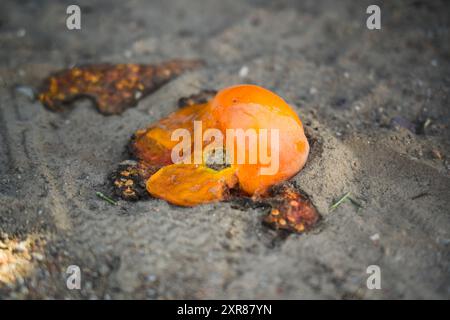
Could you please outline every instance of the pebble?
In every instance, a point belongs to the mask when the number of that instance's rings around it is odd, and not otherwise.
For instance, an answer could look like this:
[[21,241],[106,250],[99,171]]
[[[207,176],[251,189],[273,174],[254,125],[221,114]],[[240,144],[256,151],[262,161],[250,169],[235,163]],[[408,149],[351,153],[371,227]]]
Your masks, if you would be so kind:
[[136,91],[135,94],[135,99],[137,100],[141,98],[142,96],[142,92],[140,91]]
[[431,151],[434,158],[440,160],[442,160],[443,156],[442,158],[442,155],[439,150],[435,149],[431,149],[433,150]]
[[19,243],[14,247],[14,251],[18,252],[22,252],[26,251],[26,243],[23,241]]
[[14,88],[14,89],[16,93],[25,97],[29,100],[31,101],[35,100],[36,95],[32,87],[21,85],[19,85]]
[[125,58],[129,59],[130,58],[132,57],[132,52],[130,50],[126,50],[124,53]]
[[20,38],[25,36],[26,34],[26,30],[22,28],[18,30],[16,34],[18,38],[19,37]]
[[38,261],[42,261],[44,260],[44,256],[42,254],[38,253],[33,253],[31,254],[34,259]]
[[371,240],[374,241],[374,242],[379,240],[380,238],[380,237],[379,233],[376,233],[371,236],[370,237]]
[[244,66],[243,65],[239,71],[239,76],[242,78],[247,77],[249,72],[249,68],[245,65]]
[[146,277],[147,281],[152,282],[154,282],[156,279],[156,275],[151,274]]
[[108,274],[109,272],[109,268],[106,264],[102,264],[99,269],[99,271],[100,275],[104,276]]
[[318,90],[314,87],[311,87],[309,91],[310,94],[313,95],[317,94]]

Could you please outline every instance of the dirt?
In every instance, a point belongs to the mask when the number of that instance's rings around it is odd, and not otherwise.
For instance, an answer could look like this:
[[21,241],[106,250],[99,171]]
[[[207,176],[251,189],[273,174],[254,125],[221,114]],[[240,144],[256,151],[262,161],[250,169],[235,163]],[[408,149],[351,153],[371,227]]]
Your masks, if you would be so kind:
[[[128,298],[171,299],[175,298],[372,299],[450,299],[450,161],[449,127],[450,55],[448,4],[443,1],[411,1],[381,2],[382,30],[368,30],[365,25],[367,1],[252,1],[182,1],[150,2],[142,1],[81,2],[82,30],[68,31],[65,25],[67,2],[2,1],[0,5],[0,223],[0,298]],[[276,92],[292,105],[304,123],[313,148],[306,166],[293,180],[308,195],[324,219],[312,232],[282,236],[261,224],[265,209],[231,202],[210,204],[192,208],[180,208],[155,199],[135,202],[118,201],[117,207],[97,197],[96,192],[112,195],[108,176],[126,156],[125,147],[133,132],[177,109],[178,100],[204,90],[213,90],[237,83],[256,83]],[[205,60],[207,66],[176,78],[120,115],[104,116],[87,100],[78,101],[70,111],[54,114],[32,99],[30,88],[36,88],[47,75],[59,69],[85,63],[154,63],[176,58]],[[81,290],[68,290],[66,269],[72,264],[81,267]],[[381,267],[381,289],[368,290],[366,283],[369,265]],[[330,206],[349,191],[352,199],[331,210]]]

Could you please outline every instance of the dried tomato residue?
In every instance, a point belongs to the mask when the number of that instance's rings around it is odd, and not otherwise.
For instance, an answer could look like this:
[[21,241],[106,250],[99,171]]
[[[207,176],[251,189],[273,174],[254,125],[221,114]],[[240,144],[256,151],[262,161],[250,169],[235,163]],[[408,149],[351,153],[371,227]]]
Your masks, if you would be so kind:
[[53,111],[61,111],[70,102],[81,97],[91,98],[95,102],[99,112],[106,115],[119,114],[127,109],[136,105],[139,100],[181,74],[186,71],[195,69],[203,64],[198,60],[173,60],[154,65],[136,64],[99,64],[79,66],[57,72],[51,75],[45,79],[39,91],[38,98],[46,107]]
[[270,194],[264,201],[270,204],[272,208],[269,214],[264,218],[263,222],[273,228],[283,230],[300,233],[310,229],[319,221],[320,217],[318,213],[306,195],[298,191],[296,187],[291,184],[284,183],[273,187],[270,192]]

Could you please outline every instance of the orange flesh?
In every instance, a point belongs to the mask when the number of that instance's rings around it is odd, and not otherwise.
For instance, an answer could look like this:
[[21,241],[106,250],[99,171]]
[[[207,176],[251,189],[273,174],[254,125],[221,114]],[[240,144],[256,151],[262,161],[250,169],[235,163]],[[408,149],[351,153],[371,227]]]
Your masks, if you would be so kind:
[[[270,91],[255,85],[238,85],[221,90],[212,100],[204,104],[188,106],[174,113],[154,124],[146,130],[137,131],[134,146],[138,158],[148,165],[163,167],[147,180],[147,191],[154,196],[164,199],[171,203],[183,206],[191,206],[203,203],[223,200],[227,195],[226,190],[238,184],[241,190],[248,195],[262,195],[266,193],[269,187],[290,178],[303,168],[309,152],[309,145],[304,133],[301,121],[297,115],[283,99]],[[194,120],[202,121],[202,132],[209,128],[217,128],[223,133],[225,146],[226,129],[253,129],[257,131],[263,129],[279,129],[279,169],[274,175],[262,175],[261,169],[270,165],[263,165],[258,153],[256,164],[238,164],[236,157],[230,167],[219,171],[211,170],[204,164],[196,165],[172,164],[170,157],[172,149],[179,141],[171,141],[171,135],[174,130],[180,128],[187,129],[194,136]],[[270,156],[270,137],[266,153]],[[250,152],[248,144],[246,142],[246,155]],[[236,152],[236,137],[233,150],[226,150]],[[208,142],[202,144],[207,146]]]
[[146,185],[148,192],[157,197],[164,199],[170,203],[182,206],[194,206],[199,204],[222,200],[227,194],[228,189],[235,185],[236,179],[232,168],[228,168],[220,171],[216,171],[204,166],[184,164],[175,164],[164,167],[150,177]]
[[174,113],[152,125],[147,130],[140,130],[135,133],[136,139],[134,146],[137,157],[141,160],[150,165],[165,165],[172,164],[171,157],[171,150],[179,141],[171,141],[171,136],[173,131],[180,128],[188,129],[193,137],[193,125],[194,121],[203,121],[205,127],[212,126],[214,122],[212,115],[209,111],[209,104],[201,104],[186,107]]

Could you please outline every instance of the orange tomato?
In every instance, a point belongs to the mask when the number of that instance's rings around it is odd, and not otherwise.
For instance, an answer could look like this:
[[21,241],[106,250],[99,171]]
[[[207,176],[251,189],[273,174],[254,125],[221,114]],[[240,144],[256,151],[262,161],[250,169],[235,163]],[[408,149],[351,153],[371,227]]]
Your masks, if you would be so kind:
[[[279,129],[279,142],[278,146],[279,158],[279,168],[277,173],[270,175],[261,174],[261,169],[268,166],[261,163],[260,155],[258,152],[258,164],[233,164],[236,168],[240,187],[249,195],[265,193],[270,186],[290,178],[304,167],[309,153],[309,145],[304,132],[302,124],[298,116],[282,98],[268,90],[255,85],[238,85],[221,90],[212,101],[212,112],[221,130],[232,129],[253,129],[257,130],[264,129]],[[271,147],[270,142],[266,150],[268,155]],[[255,152],[247,149],[245,153]],[[237,140],[233,145],[237,146]],[[235,147],[234,153],[238,152]]]
[[[269,187],[290,178],[302,169],[306,162],[309,152],[309,146],[299,117],[283,99],[267,89],[254,85],[238,85],[222,89],[209,103],[187,106],[152,125],[146,130],[141,130],[136,133],[134,148],[138,158],[149,165],[163,167],[147,181],[147,189],[149,193],[175,204],[188,206],[225,199],[226,193],[223,188],[232,188],[237,182],[241,190],[249,195],[261,195],[266,193]],[[224,137],[226,151],[235,155],[230,167],[219,171],[209,169],[204,163],[195,165],[175,164],[170,165],[169,154],[175,143],[170,140],[172,132],[178,128],[186,129],[192,134],[194,130],[194,121],[202,121],[204,131],[210,128],[220,129]],[[267,143],[263,143],[257,136],[256,145],[250,146],[250,137],[244,137],[245,145],[239,150],[244,150],[246,162],[238,162],[239,140],[236,136],[230,136],[231,141],[226,141],[228,129],[245,131],[252,128],[256,133],[266,132],[268,136]],[[269,158],[273,161],[277,160],[276,170],[270,174],[266,174],[273,163],[266,162]],[[256,157],[256,162],[249,163],[252,152]],[[278,139],[271,140],[275,135],[274,131],[278,131]]]

